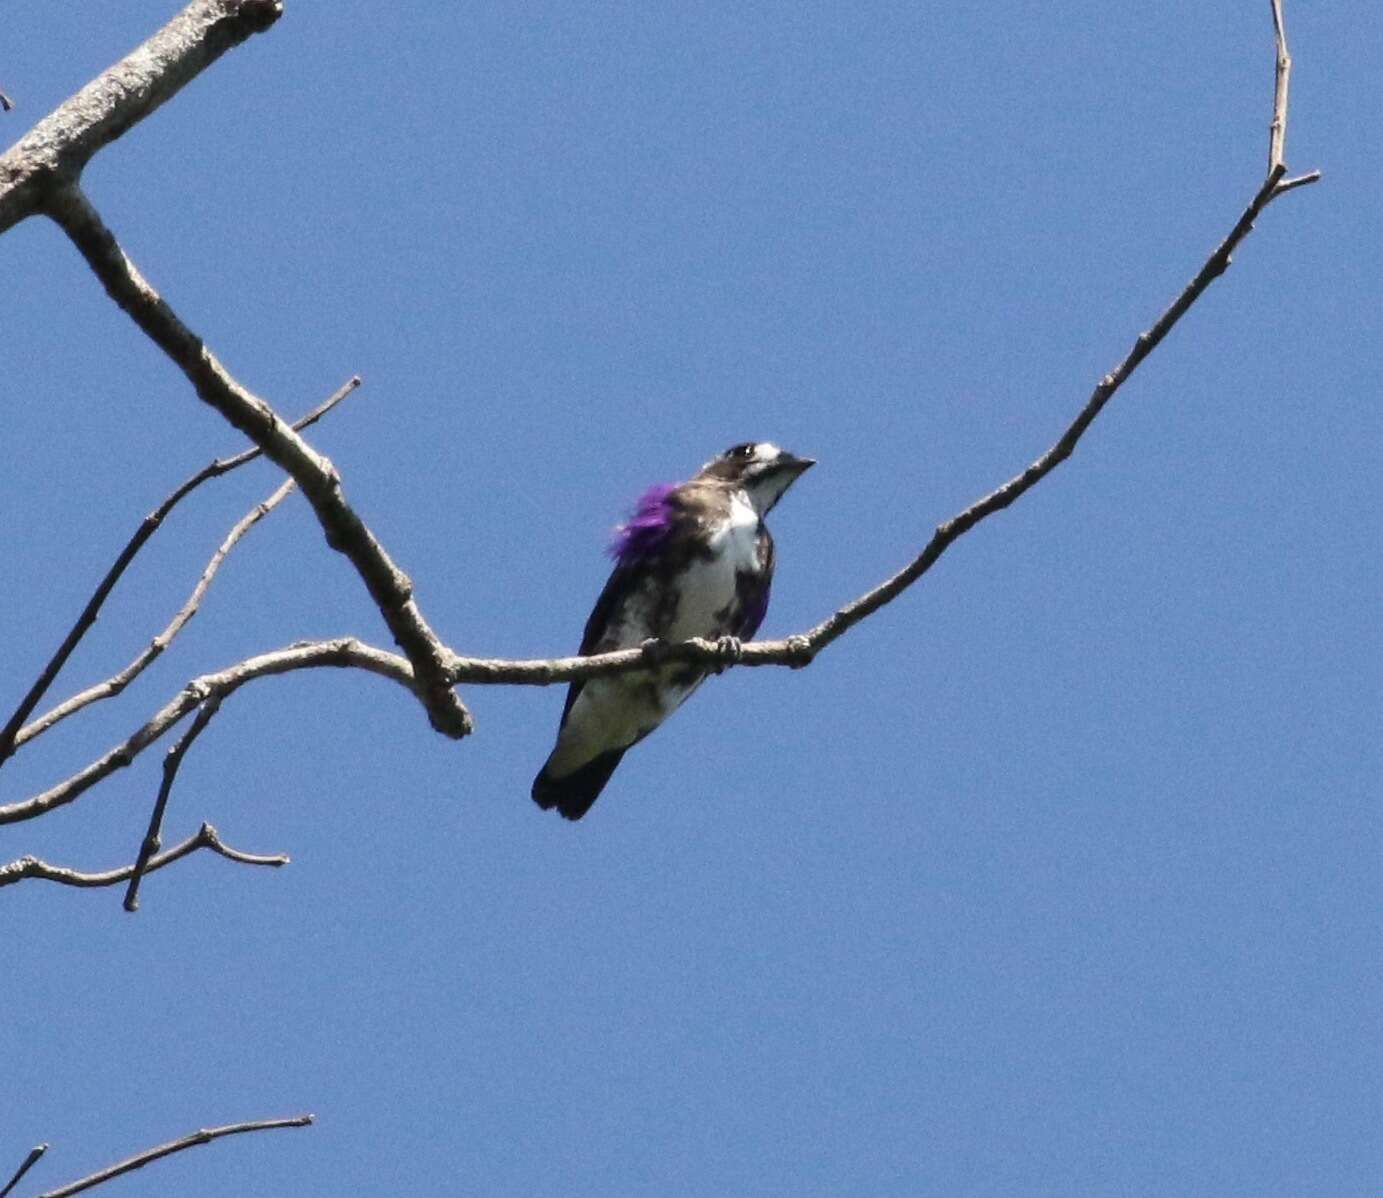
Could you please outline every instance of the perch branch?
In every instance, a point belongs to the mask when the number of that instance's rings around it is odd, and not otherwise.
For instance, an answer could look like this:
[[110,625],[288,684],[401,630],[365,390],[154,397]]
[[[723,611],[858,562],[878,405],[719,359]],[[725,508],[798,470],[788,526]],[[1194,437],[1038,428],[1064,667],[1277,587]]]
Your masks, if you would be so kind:
[[50,113],[0,157],[0,233],[43,208],[48,192],[78,178],[91,157],[172,97],[224,53],[274,23],[282,13],[281,0],[194,0],[153,36]]
[[[74,887],[91,888],[112,886],[131,878],[135,868],[134,864],[108,871],[89,873],[52,865],[36,857],[25,856],[0,868],[0,888],[32,877]],[[290,863],[290,858],[283,854],[262,855],[246,853],[226,845],[213,825],[203,822],[197,833],[165,852],[150,858],[142,871],[147,875],[202,849],[207,849],[234,862],[250,865],[279,867]]]
[[284,481],[270,497],[254,507],[236,523],[208,562],[189,597],[163,630],[118,674],[75,695],[52,709],[21,730],[14,738],[15,749],[92,703],[118,695],[136,677],[161,654],[197,611],[209,585],[229,552],[250,528],[276,507],[291,491],[296,484],[290,479]]
[[[97,619],[100,609],[129,564],[177,504],[202,483],[225,474],[259,456],[261,451],[256,445],[231,457],[214,460],[175,489],[154,511],[147,515],[105,576],[74,625],[0,733],[0,767],[18,746],[79,708],[64,709],[84,696],[77,696],[24,729],[24,723],[52,684],[79,642]],[[351,378],[326,400],[297,421],[293,427],[298,430],[314,424],[361,384],[357,375]]]
[[42,1143],[32,1148],[13,1176],[0,1192],[0,1198],[6,1198],[33,1165],[42,1157],[49,1147],[48,1143]]
[[138,893],[140,882],[149,862],[156,854],[161,844],[160,836],[165,812],[175,778],[182,761],[192,744],[208,725],[219,709],[221,701],[220,696],[212,695],[202,705],[194,721],[169,751],[165,758],[161,783],[151,815],[149,825],[135,862],[123,902],[124,910],[132,913],[138,909]]
[[65,1198],[91,1188],[171,1154],[227,1136],[258,1131],[309,1126],[315,1121],[312,1113],[295,1117],[247,1122],[206,1129],[201,1129],[179,1139],[141,1152],[69,1184],[42,1194],[38,1198]]
[[31,819],[72,801],[120,768],[127,766],[144,750],[163,736],[194,709],[214,697],[222,700],[255,679],[319,667],[356,667],[387,678],[416,693],[415,677],[407,661],[396,655],[368,646],[351,637],[328,641],[301,643],[241,661],[223,670],[194,678],[154,715],[121,742],[65,780],[32,797],[0,807],[0,825]]
[[411,664],[418,680],[416,691],[435,729],[456,739],[470,733],[471,716],[447,680],[445,650],[413,599],[411,581],[395,564],[345,498],[338,473],[327,459],[315,451],[277,415],[270,405],[241,386],[151,286],[125,254],[92,205],[74,184],[49,197],[48,213],[64,229],[111,297],[185,374],[198,396],[263,449],[264,453],[296,481],[313,508],[329,545],[345,555],[359,574],[394,639]]
[[1272,0],[1277,52],[1269,171],[1237,222],[1174,301],[1148,330],[1139,335],[1123,360],[1098,383],[1087,402],[1055,444],[1020,473],[938,526],[921,552],[901,570],[803,633],[775,641],[750,642],[734,652],[710,640],[694,640],[673,644],[650,642],[640,647],[593,656],[524,661],[452,657],[447,666],[454,682],[539,684],[588,678],[674,660],[714,667],[784,665],[802,668],[822,649],[903,592],[929,570],[953,542],[985,518],[1009,506],[1072,454],[1079,440],[1109,400],[1231,262],[1232,255],[1267,205],[1288,190],[1317,181],[1318,170],[1288,180],[1282,155],[1285,144],[1290,63],[1282,20],[1281,0]]

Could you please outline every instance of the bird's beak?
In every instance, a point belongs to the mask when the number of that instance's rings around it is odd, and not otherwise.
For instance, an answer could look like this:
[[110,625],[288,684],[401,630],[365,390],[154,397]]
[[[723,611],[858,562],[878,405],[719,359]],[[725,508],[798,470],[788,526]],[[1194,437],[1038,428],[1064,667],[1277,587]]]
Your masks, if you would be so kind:
[[797,456],[785,450],[780,452],[774,463],[777,469],[790,471],[795,475],[799,475],[816,464],[816,460],[811,458]]

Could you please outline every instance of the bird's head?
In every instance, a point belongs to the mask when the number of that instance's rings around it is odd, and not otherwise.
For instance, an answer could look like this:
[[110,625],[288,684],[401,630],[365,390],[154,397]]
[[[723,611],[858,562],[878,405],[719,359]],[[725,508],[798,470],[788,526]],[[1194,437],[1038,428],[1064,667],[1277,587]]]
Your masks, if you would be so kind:
[[815,459],[798,457],[770,442],[745,442],[732,447],[705,464],[697,477],[717,480],[744,490],[755,509],[762,516],[768,512],[802,473],[815,464]]

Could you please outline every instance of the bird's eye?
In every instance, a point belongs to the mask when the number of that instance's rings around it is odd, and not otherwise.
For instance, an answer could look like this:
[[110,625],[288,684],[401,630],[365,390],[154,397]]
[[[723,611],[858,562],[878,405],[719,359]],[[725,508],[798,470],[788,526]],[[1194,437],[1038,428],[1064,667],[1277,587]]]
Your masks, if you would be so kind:
[[755,443],[744,443],[734,446],[729,452],[729,456],[743,460],[751,459],[754,455],[756,447]]

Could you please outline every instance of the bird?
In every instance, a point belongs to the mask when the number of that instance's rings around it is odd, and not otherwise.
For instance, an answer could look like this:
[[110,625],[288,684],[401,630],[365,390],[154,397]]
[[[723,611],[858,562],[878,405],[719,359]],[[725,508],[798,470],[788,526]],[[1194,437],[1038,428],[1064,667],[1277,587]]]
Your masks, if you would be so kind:
[[[637,501],[628,521],[616,527],[608,552],[616,563],[587,621],[579,651],[582,657],[641,645],[649,640],[673,643],[692,638],[720,640],[732,650],[755,634],[766,614],[774,566],[774,542],[763,520],[792,484],[816,462],[762,441],[738,443],[710,460],[686,482],[651,486]],[[538,806],[575,821],[587,814],[627,750],[661,725],[701,684],[707,670],[683,661],[570,683],[554,747],[534,781],[531,794]]]

